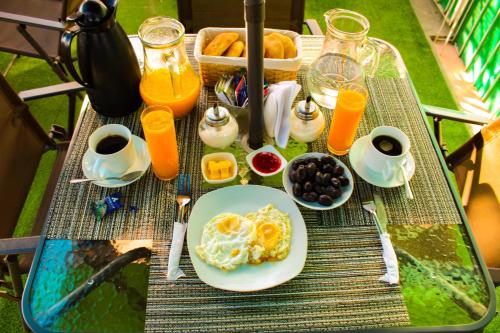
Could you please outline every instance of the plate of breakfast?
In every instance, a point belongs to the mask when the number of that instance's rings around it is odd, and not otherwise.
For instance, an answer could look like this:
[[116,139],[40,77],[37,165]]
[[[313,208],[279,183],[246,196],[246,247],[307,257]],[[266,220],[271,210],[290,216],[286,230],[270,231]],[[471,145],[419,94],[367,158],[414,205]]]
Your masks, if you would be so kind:
[[254,185],[232,186],[210,192],[199,198],[193,208],[188,222],[187,241],[190,258],[198,277],[207,284],[220,289],[243,292],[255,291],[270,288],[286,282],[299,275],[305,264],[307,253],[307,232],[304,220],[296,205],[285,192],[269,187]]

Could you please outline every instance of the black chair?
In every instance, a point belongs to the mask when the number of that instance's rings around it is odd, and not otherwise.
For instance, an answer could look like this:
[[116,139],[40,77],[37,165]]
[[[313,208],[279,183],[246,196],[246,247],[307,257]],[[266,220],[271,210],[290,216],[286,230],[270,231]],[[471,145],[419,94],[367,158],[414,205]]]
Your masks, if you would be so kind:
[[45,60],[62,81],[70,81],[61,63],[60,56],[60,43],[61,35],[64,29],[63,23],[66,17],[75,11],[82,0],[0,0],[0,51],[31,57],[39,58]]
[[[242,0],[177,0],[178,15],[179,19],[185,27],[187,33],[196,33],[201,29],[207,27],[245,27],[244,14],[244,5]],[[265,13],[265,27],[269,28],[284,29],[302,33],[304,24],[308,27],[311,33],[315,35],[321,35],[322,33],[317,21],[313,19],[304,20],[305,0],[266,0],[265,4],[266,8]]]
[[[0,210],[2,214],[0,226],[0,268],[0,297],[15,301],[20,302],[23,290],[21,274],[29,272],[34,251],[46,217],[59,174],[63,164],[68,145],[67,141],[58,142],[57,138],[66,138],[64,130],[57,126],[53,126],[52,132],[47,135],[31,114],[25,101],[40,98],[64,94],[74,95],[84,88],[75,82],[63,83],[58,85],[16,93],[1,74],[0,76],[0,154],[1,158],[0,167]],[[50,150],[58,151],[55,163],[31,232],[32,237],[12,238],[19,217],[28,194],[40,160],[43,154]],[[23,255],[19,261],[19,255]]]
[[[461,113],[451,110],[428,106],[424,106],[427,114],[433,118],[435,135],[448,167],[455,175],[464,208],[468,218],[471,229],[478,244],[480,252],[487,266],[493,281],[496,285],[500,284],[500,178],[498,173],[500,169],[500,119],[493,121],[478,116]],[[481,130],[456,150],[448,154],[446,146],[443,142],[441,136],[440,124],[442,119],[446,119],[484,126]]]

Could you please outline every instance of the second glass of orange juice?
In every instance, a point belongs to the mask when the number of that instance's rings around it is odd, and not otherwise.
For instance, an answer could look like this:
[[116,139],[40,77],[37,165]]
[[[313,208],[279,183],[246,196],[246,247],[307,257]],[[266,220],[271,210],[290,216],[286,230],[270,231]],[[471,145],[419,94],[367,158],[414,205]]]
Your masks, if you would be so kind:
[[175,178],[179,172],[179,161],[173,113],[169,106],[158,105],[145,108],[141,115],[141,121],[144,133],[151,159],[153,170],[156,176],[162,180],[169,180]]
[[363,114],[365,110],[368,97],[368,92],[362,85],[355,83],[351,83],[340,86],[335,108],[332,117],[327,144],[328,150],[335,155],[346,155],[353,143],[355,135]]

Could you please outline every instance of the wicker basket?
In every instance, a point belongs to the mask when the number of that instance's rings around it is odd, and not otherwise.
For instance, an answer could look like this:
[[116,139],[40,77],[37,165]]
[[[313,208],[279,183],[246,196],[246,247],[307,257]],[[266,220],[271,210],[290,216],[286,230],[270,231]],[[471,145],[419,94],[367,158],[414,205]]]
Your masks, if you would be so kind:
[[[231,75],[242,67],[247,68],[247,58],[241,57],[206,56],[201,53],[206,45],[218,34],[224,32],[237,32],[240,36],[240,40],[246,41],[246,32],[244,28],[204,28],[199,31],[196,38],[194,53],[199,65],[199,69],[203,84],[206,86],[214,86],[219,79],[223,74],[227,74]],[[288,30],[264,29],[264,34],[266,35],[272,32],[278,32],[291,38],[294,42],[297,49],[297,55],[295,58],[283,59],[264,59],[264,75],[269,83],[273,83],[290,80],[295,80],[301,64],[302,56],[302,50],[301,39],[299,34]]]

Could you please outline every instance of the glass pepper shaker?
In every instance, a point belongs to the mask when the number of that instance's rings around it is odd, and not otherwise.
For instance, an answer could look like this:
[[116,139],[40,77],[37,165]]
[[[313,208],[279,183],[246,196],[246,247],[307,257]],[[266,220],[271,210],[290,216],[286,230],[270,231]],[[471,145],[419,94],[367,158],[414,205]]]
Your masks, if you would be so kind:
[[290,118],[290,134],[296,141],[303,142],[311,142],[317,139],[322,133],[325,127],[325,119],[323,114],[317,104],[311,100],[311,96],[308,96],[306,100],[299,101],[295,109],[293,109]]
[[218,104],[214,103],[213,107],[209,108],[205,113],[203,119],[199,122],[198,133],[202,141],[207,145],[213,148],[223,149],[227,147],[236,140],[238,133],[238,125],[235,119],[226,108],[218,106]]

